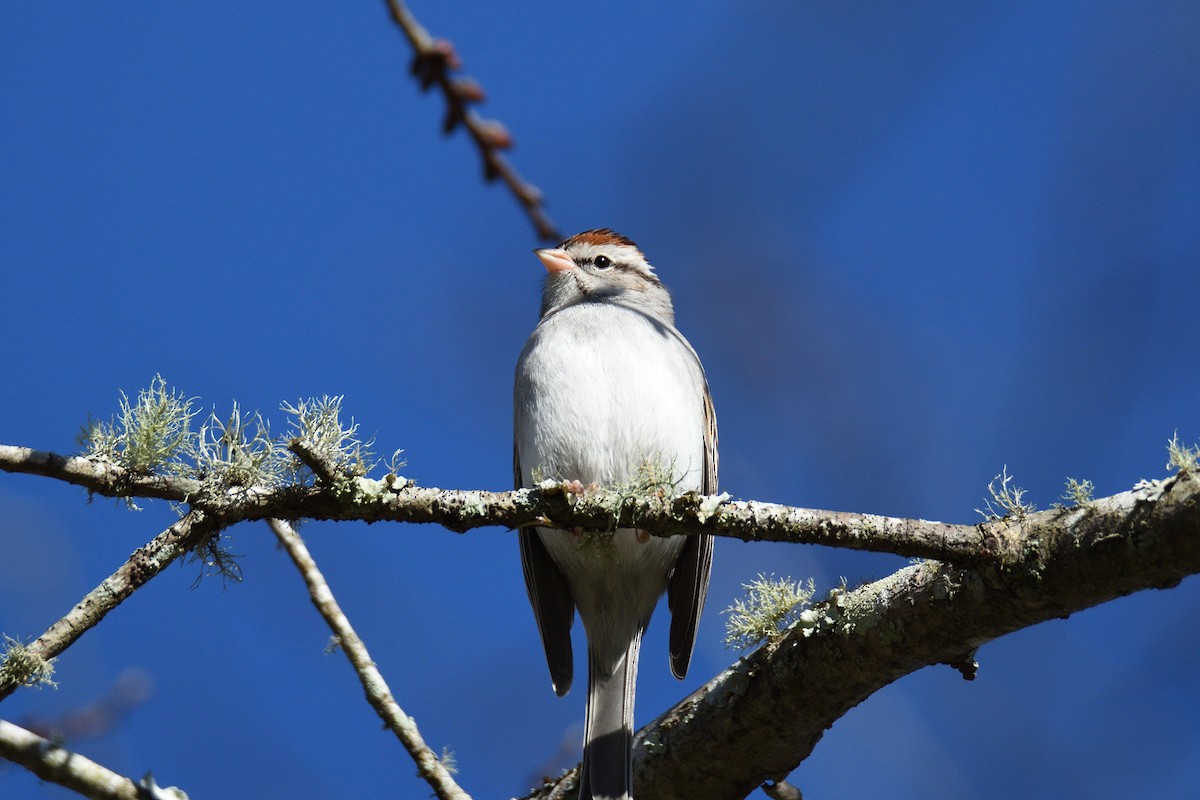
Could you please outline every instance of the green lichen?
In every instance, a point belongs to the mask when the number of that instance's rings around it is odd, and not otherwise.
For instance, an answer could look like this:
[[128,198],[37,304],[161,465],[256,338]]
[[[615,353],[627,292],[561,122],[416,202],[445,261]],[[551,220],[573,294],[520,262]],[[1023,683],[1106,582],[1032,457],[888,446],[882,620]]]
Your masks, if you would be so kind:
[[1181,475],[1186,475],[1195,472],[1200,466],[1200,447],[1190,447],[1180,442],[1177,431],[1167,445],[1168,453],[1167,469],[1176,471]]
[[118,413],[107,422],[91,420],[79,437],[88,458],[113,464],[140,475],[162,474],[169,475],[185,475],[195,470],[190,461],[195,453],[195,435],[189,424],[197,412],[193,407],[194,398],[188,398],[168,387],[161,375],[155,375],[148,389],[141,390],[133,402],[122,390]]
[[243,486],[272,486],[284,481],[292,456],[278,440],[271,436],[269,425],[258,412],[244,415],[235,400],[229,418],[221,419],[214,411],[197,432],[195,450],[195,462],[199,473],[210,486],[224,488]]
[[746,591],[745,598],[736,600],[722,612],[727,614],[725,644],[727,648],[744,650],[766,641],[777,641],[789,627],[801,620],[801,615],[807,608],[815,591],[812,579],[804,583],[787,578],[778,578],[760,573],[755,580],[742,586]]
[[1029,514],[1037,510],[1035,505],[1024,501],[1025,490],[1013,484],[1006,467],[987,486],[991,499],[985,501],[985,510],[976,509],[977,512],[989,520],[1010,519],[1021,521]]
[[[289,421],[293,431],[293,440],[300,440],[307,444],[313,455],[334,471],[353,477],[364,477],[374,465],[374,456],[371,450],[373,439],[362,440],[358,436],[358,425],[352,418],[348,424],[341,422],[342,396],[324,396],[319,399],[300,400],[294,405],[284,402],[280,408],[291,417]],[[298,471],[304,469],[297,464]]]
[[1068,478],[1066,484],[1066,490],[1062,497],[1062,499],[1077,507],[1086,507],[1091,505],[1094,499],[1094,493],[1095,487],[1092,481],[1086,480],[1080,481],[1074,478]]
[[52,680],[54,659],[45,659],[35,654],[23,643],[4,634],[3,639],[3,653],[0,659],[0,688],[6,689],[19,686],[40,686],[57,687],[56,682]]

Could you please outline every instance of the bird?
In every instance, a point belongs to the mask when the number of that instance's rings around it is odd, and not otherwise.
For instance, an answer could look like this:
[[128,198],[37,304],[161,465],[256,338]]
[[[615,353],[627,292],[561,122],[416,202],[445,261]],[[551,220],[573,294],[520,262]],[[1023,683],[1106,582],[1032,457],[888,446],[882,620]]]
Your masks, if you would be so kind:
[[[716,420],[706,376],[695,350],[675,326],[671,296],[635,242],[606,227],[573,235],[556,247],[533,251],[546,270],[539,320],[518,357],[514,386],[514,480],[518,490],[551,478],[579,491],[586,487],[627,486],[647,469],[669,470],[669,480],[677,490],[716,494],[718,465]],[[580,800],[631,800],[634,697],[641,639],[660,596],[666,591],[670,611],[669,660],[673,674],[682,680],[690,662],[711,572],[713,541],[711,534],[656,536],[635,528],[604,532],[567,531],[538,526],[517,531],[524,578],[556,695],[566,695],[573,681],[572,627],[577,609],[587,638],[588,687],[582,764],[578,779]]]

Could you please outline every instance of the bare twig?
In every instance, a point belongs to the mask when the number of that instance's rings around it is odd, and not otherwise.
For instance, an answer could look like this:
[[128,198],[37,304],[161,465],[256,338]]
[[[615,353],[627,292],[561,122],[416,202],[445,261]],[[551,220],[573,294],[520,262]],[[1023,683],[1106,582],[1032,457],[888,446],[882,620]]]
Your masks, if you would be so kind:
[[443,800],[471,800],[457,784],[437,755],[425,744],[413,719],[400,708],[362,641],[352,627],[302,540],[293,527],[284,521],[272,519],[269,524],[305,580],[312,602],[329,626],[339,646],[347,656],[358,675],[368,701],[389,729],[393,731],[417,764],[419,775],[429,783],[436,795]]
[[[95,626],[113,609],[195,544],[220,530],[222,525],[199,511],[193,510],[132,554],[122,566],[90,592],[63,617],[56,622],[32,643],[23,647],[24,656],[46,663],[58,656],[88,630]],[[4,699],[25,682],[6,668],[0,672],[0,700]]]
[[41,778],[96,800],[173,800],[180,796],[171,789],[158,788],[150,778],[137,783],[55,743],[8,721],[0,720],[0,756],[21,765]]
[[415,54],[411,69],[424,91],[436,84],[444,96],[447,108],[443,129],[447,135],[460,125],[466,129],[474,141],[482,156],[486,181],[502,179],[532,221],[540,239],[547,241],[557,241],[562,238],[552,221],[544,211],[542,194],[536,187],[526,182],[499,152],[512,146],[512,137],[500,123],[480,118],[469,106],[484,99],[483,90],[476,82],[463,78],[455,78],[450,75],[461,67],[458,56],[449,40],[434,39],[416,19],[401,0],[386,0],[391,16],[408,40]]

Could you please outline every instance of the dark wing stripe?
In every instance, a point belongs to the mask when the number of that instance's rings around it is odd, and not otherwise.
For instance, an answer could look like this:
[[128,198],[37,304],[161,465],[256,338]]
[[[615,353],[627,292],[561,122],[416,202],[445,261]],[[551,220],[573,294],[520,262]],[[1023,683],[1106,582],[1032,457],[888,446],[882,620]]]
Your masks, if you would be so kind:
[[[686,675],[694,646],[699,618],[705,602],[711,572],[714,538],[710,535],[688,536],[668,588],[668,601],[672,616],[669,639],[670,662],[673,674],[679,679]],[[716,494],[718,483],[718,444],[715,412],[702,368],[700,368],[704,388],[705,436],[705,460],[702,488],[704,494]]]
[[535,614],[555,692],[561,696],[570,689],[573,678],[573,656],[570,631],[574,615],[574,603],[565,579],[546,551],[536,531],[532,529],[519,531],[522,564],[527,591]]
[[[560,696],[567,693],[573,681],[573,656],[570,632],[574,617],[574,602],[565,578],[549,556],[535,528],[518,531],[523,574],[527,591],[543,644],[554,690]],[[522,474],[514,441],[514,484],[516,488],[522,488]]]

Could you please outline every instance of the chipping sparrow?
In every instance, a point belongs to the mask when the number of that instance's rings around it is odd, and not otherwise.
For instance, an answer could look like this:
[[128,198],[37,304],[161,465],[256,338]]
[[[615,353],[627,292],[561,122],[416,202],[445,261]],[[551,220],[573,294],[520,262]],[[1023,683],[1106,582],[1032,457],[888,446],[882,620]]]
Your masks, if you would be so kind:
[[[665,465],[679,490],[717,491],[717,435],[713,408],[703,369],[693,348],[675,328],[671,297],[634,242],[606,228],[571,236],[557,248],[534,251],[547,270],[539,322],[518,358],[514,395],[514,465],[516,486],[529,487],[542,477],[605,486],[632,481],[643,466]],[[538,527],[519,531],[523,570],[556,693],[566,694],[574,677],[570,631],[577,607],[588,641],[588,694],[580,798],[630,798],[632,774],[633,707],[640,639],[661,594],[667,590],[672,617],[669,638],[671,670],[679,678],[687,672],[709,579],[713,544],[711,535],[655,537],[631,528],[610,534],[583,534]]]

